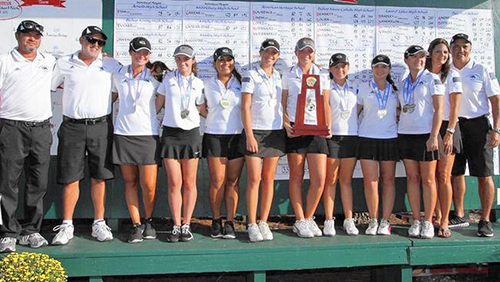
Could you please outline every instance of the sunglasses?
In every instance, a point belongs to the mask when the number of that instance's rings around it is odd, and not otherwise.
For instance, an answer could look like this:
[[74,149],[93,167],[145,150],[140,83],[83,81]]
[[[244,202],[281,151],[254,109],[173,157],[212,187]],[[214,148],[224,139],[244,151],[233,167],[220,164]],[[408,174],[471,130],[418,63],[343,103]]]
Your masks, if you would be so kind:
[[41,33],[43,33],[44,29],[44,27],[36,23],[29,21],[25,21],[20,24],[25,28],[23,29],[30,30],[35,30]]
[[91,37],[92,36],[86,36],[84,37],[90,44],[94,44],[96,43],[99,45],[97,46],[104,47],[106,43],[106,42],[107,41],[103,40]]

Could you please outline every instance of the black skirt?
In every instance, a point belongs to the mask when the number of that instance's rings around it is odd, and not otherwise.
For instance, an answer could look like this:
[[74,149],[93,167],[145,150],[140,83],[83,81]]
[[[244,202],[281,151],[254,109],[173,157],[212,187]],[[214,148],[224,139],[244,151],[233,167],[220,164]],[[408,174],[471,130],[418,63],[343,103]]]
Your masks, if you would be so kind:
[[[453,152],[456,154],[462,153],[463,147],[460,127],[458,122],[457,121],[455,129],[455,133],[453,135]],[[440,134],[443,139],[446,132],[447,127],[448,129],[449,122],[450,121],[443,121],[440,130]]]
[[230,160],[243,157],[243,154],[240,153],[238,149],[239,141],[241,134],[210,134],[206,133],[203,135],[202,148],[202,154],[204,158],[211,157],[221,157],[226,158]]
[[115,134],[113,140],[113,150],[112,148],[113,163],[119,165],[125,164],[134,165],[144,165],[159,164],[159,136],[128,136]]
[[353,158],[357,157],[356,152],[358,137],[356,136],[342,136],[336,135],[331,138],[326,140],[327,142],[329,152],[328,154],[328,158],[342,159],[343,158]]
[[406,159],[418,161],[432,161],[439,160],[439,150],[428,152],[426,147],[426,143],[429,138],[430,134],[399,134],[398,140],[399,144],[399,153],[402,160]]
[[261,158],[276,157],[280,157],[284,155],[285,151],[285,132],[283,128],[279,130],[253,130],[253,134],[258,144],[258,152],[255,153],[247,151],[246,146],[246,135],[244,130],[242,134],[239,141],[239,152],[246,156],[258,157]]
[[201,138],[199,130],[199,126],[190,130],[185,130],[178,128],[163,126],[163,133],[161,139],[161,143],[160,158],[184,159],[201,158]]
[[399,161],[398,138],[381,139],[358,137],[357,150],[357,158],[361,160],[389,161]]

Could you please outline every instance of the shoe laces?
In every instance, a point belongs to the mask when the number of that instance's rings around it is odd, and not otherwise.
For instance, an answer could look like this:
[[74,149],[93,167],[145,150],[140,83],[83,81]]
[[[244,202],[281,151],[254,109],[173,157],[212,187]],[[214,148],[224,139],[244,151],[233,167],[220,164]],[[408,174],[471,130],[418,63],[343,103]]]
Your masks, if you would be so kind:
[[301,220],[296,221],[297,227],[300,229],[304,228],[308,228],[308,222],[305,222],[307,221],[303,219]]
[[95,224],[96,231],[101,232],[111,232],[111,228],[105,224]]
[[375,228],[377,225],[377,220],[372,218],[372,219],[369,220],[369,228]]
[[57,231],[61,230],[63,231],[67,231],[67,229],[72,225],[64,224],[60,224],[62,225],[58,225],[53,228],[53,231]]
[[28,239],[35,240],[45,240],[41,235],[40,233],[32,233],[34,234],[30,234],[28,238]]
[[181,229],[180,226],[175,226],[177,225],[173,226],[172,233],[171,231],[172,235],[176,235],[181,233]]
[[186,224],[184,224],[185,225],[182,225],[181,229],[183,234],[184,233],[190,232],[190,225]]
[[14,238],[6,237],[2,238],[1,237],[0,243],[4,244],[12,242],[10,241],[15,239]]

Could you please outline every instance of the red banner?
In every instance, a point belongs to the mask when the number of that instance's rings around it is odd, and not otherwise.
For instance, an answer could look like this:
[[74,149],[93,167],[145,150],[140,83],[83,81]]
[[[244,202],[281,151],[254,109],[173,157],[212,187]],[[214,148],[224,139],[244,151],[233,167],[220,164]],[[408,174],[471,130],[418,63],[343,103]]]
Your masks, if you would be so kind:
[[23,0],[23,4],[21,5],[22,7],[25,6],[42,5],[53,6],[62,8],[66,8],[65,5],[66,0]]
[[333,0],[336,2],[349,3],[353,4],[357,4],[357,0]]

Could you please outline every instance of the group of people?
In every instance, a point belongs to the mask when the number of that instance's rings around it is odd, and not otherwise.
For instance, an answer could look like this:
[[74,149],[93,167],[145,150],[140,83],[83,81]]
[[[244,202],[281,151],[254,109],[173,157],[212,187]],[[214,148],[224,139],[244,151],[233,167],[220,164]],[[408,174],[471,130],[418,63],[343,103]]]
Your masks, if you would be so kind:
[[[267,39],[260,45],[260,62],[246,73],[240,74],[235,67],[235,56],[229,47],[218,48],[213,55],[214,76],[204,81],[197,77],[195,49],[188,45],[179,45],[174,52],[176,69],[172,71],[160,62],[150,63],[151,45],[147,38],[137,37],[129,42],[130,65],[122,65],[112,58],[101,55],[108,36],[98,27],[92,25],[84,29],[80,38],[81,50],[58,59],[38,51],[43,35],[43,26],[28,19],[20,23],[15,34],[19,46],[0,58],[0,201],[3,223],[0,227],[0,252],[15,251],[16,243],[36,248],[49,244],[39,233],[43,217],[43,198],[46,192],[52,138],[49,121],[52,115],[50,92],[63,85],[63,121],[59,130],[57,181],[63,185],[63,222],[54,228],[57,233],[51,244],[65,245],[73,238],[74,228],[72,220],[86,161],[90,172],[94,219],[91,235],[101,242],[113,239],[113,235],[105,220],[105,181],[114,178],[113,165],[119,165],[123,177],[126,202],[133,225],[127,242],[136,243],[158,236],[151,221],[155,203],[158,166],[162,161],[168,180],[168,202],[173,220],[169,242],[193,240],[190,224],[197,199],[196,182],[199,158],[206,157],[210,173],[209,198],[213,217],[211,231],[212,238],[235,239],[234,219],[239,199],[239,180],[245,162],[248,176],[245,194],[248,219],[248,238],[252,242],[274,239],[268,221],[273,200],[275,171],[280,157],[286,155],[288,160],[290,202],[296,218],[292,231],[300,237],[335,236],[334,209],[336,184],[338,179],[345,218],[343,227],[348,235],[359,235],[353,216],[352,176],[357,160],[361,163],[366,203],[370,217],[366,235],[391,235],[390,219],[395,199],[395,163],[402,159],[406,168],[408,196],[414,220],[408,231],[410,237],[432,238],[435,234],[432,217],[438,215],[438,237],[450,237],[449,221],[450,207],[454,196],[458,221],[463,220],[463,204],[465,164],[469,164],[470,175],[477,176],[482,209],[477,236],[493,236],[493,230],[489,219],[494,197],[492,149],[500,142],[499,103],[500,88],[494,73],[470,58],[472,44],[466,34],[456,34],[449,43],[440,37],[431,42],[427,51],[422,46],[412,45],[402,55],[409,71],[399,84],[391,78],[391,59],[381,53],[371,61],[373,80],[356,85],[349,80],[349,60],[345,54],[338,53],[331,56],[327,70],[322,70],[315,62],[315,42],[310,38],[301,38],[295,45],[296,64],[282,75],[273,67],[280,56],[280,45],[275,39]],[[304,74],[316,75],[324,105],[308,99],[308,109],[323,108],[329,136],[297,136],[294,127],[298,100]],[[26,178],[23,226],[15,217],[18,201],[18,181],[23,170]],[[324,206],[325,220],[322,231],[313,218],[321,200]],[[307,160],[310,180],[306,198],[302,198],[304,167]],[[118,98],[118,114],[113,122],[111,115],[113,102]],[[161,137],[156,115],[164,108]],[[205,118],[204,136],[200,136],[200,116]],[[227,220],[222,224],[221,209],[224,200]],[[141,217],[139,191],[142,195],[144,213]],[[422,196],[425,214],[421,219],[420,206]],[[490,102],[493,124],[489,122]],[[453,191],[452,178],[458,187]],[[383,190],[379,196],[379,179]],[[379,200],[382,204],[380,221]]]

